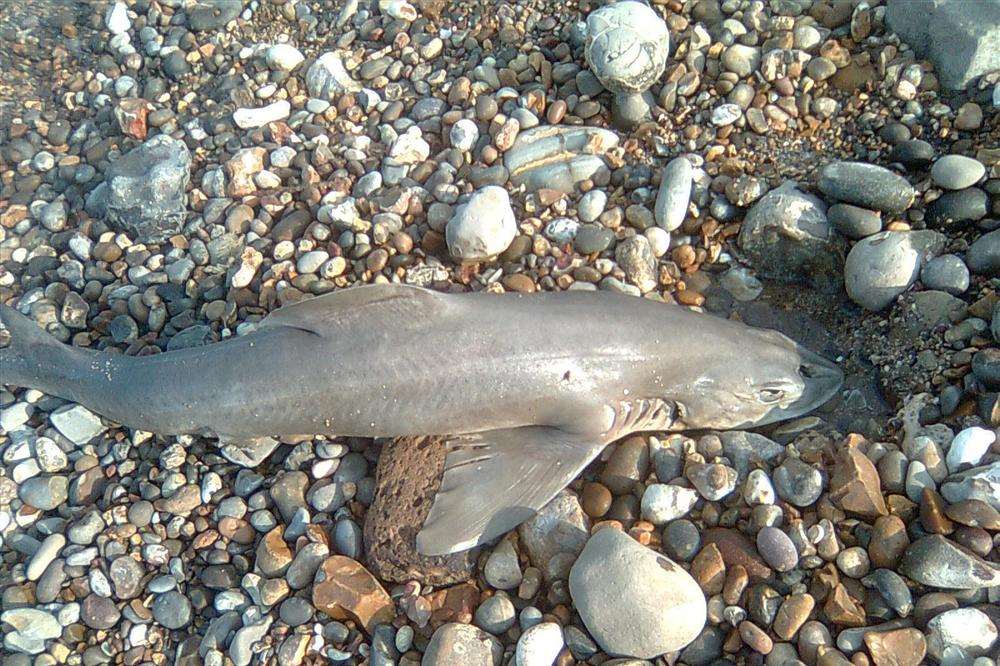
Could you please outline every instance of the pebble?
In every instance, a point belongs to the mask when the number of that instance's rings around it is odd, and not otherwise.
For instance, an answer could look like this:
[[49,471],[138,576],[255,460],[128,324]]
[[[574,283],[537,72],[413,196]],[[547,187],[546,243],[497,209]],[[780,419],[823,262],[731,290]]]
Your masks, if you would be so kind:
[[64,476],[51,476],[45,477],[37,476],[25,480],[19,487],[18,496],[25,503],[42,511],[51,511],[65,503],[68,497],[68,479]]
[[562,631],[558,624],[551,622],[543,622],[533,626],[523,633],[517,642],[515,653],[517,666],[552,666],[564,645]]
[[988,214],[990,204],[989,197],[982,189],[970,187],[962,190],[948,191],[934,201],[926,208],[925,219],[928,224],[937,227],[946,227],[963,222],[980,220]]
[[937,160],[932,167],[930,173],[935,184],[947,190],[961,190],[975,185],[985,174],[985,166],[978,160],[964,156],[952,154],[944,156]]
[[421,661],[421,666],[498,666],[503,654],[503,646],[495,637],[482,630],[467,624],[447,623],[437,628],[428,643]]
[[705,599],[697,584],[685,570],[667,558],[643,546],[627,535],[611,527],[597,531],[590,539],[570,572],[569,589],[574,605],[588,630],[604,651],[613,654],[645,659],[681,649],[693,641],[703,629],[706,617]]
[[643,293],[653,290],[659,282],[656,269],[656,258],[646,236],[634,235],[618,243],[615,253],[616,262],[620,265],[630,283],[634,285]]
[[168,629],[176,630],[188,625],[191,619],[192,606],[188,598],[178,591],[173,590],[157,595],[151,606],[151,610],[154,620]]
[[857,162],[832,162],[821,170],[818,186],[823,193],[834,199],[859,206],[889,213],[899,213],[906,210],[912,204],[916,194],[914,189],[905,179],[883,167],[872,164]]
[[62,628],[56,618],[48,612],[38,609],[25,607],[5,610],[0,616],[0,622],[11,627],[8,634],[5,630],[4,647],[23,654],[39,654],[45,651],[45,642],[58,637],[62,634]]
[[972,553],[960,548],[942,535],[931,535],[922,538],[912,543],[906,550],[899,565],[899,571],[916,582],[926,585],[947,589],[976,589],[1000,584],[1000,565],[989,563]]
[[[669,49],[669,31],[666,24],[657,12],[650,7],[638,2],[627,2],[598,8],[587,16],[585,58],[595,76],[607,90],[618,93],[635,93],[644,91],[657,80],[664,71]],[[634,51],[621,48],[624,43],[636,46]]]
[[975,608],[958,608],[943,612],[930,620],[927,624],[927,640],[928,654],[941,661],[946,647],[958,648],[969,657],[978,657],[988,655],[990,650],[997,641],[998,637],[997,627],[987,614]]
[[488,633],[495,635],[501,635],[513,625],[516,619],[516,609],[508,596],[502,592],[498,592],[479,605],[475,612],[474,623]]
[[515,588],[521,583],[523,576],[518,560],[517,554],[509,540],[503,540],[491,553],[487,559],[483,572],[486,580],[494,589],[507,590]]
[[755,203],[748,211],[739,232],[739,245],[759,275],[777,280],[796,283],[804,281],[819,289],[828,291],[842,279],[842,242],[827,219],[826,206],[819,199],[798,189],[794,183],[788,182],[769,192]]
[[842,234],[851,240],[858,240],[877,233],[882,230],[882,219],[878,212],[849,204],[838,203],[830,207],[828,211],[828,217],[831,224]]
[[332,101],[338,95],[345,92],[358,92],[362,87],[352,79],[345,67],[340,53],[331,51],[323,54],[314,61],[307,71],[305,81],[309,94],[313,97]]
[[285,43],[280,43],[269,46],[266,52],[265,57],[267,65],[272,69],[280,71],[288,72],[292,71],[305,60],[304,55],[295,46]]
[[693,490],[678,486],[662,484],[650,484],[644,491],[641,502],[642,517],[655,525],[660,526],[682,517],[688,513],[698,500],[698,494]]
[[794,544],[787,534],[775,527],[764,527],[757,534],[757,548],[767,564],[779,572],[789,571],[795,567],[798,562],[798,554]]
[[280,100],[263,107],[255,108],[239,108],[233,114],[233,121],[239,128],[248,129],[262,127],[270,123],[282,120],[289,117],[291,108],[289,102],[285,100]]
[[1000,275],[1000,229],[981,235],[969,248],[966,254],[966,264],[973,273],[980,275],[995,276]]
[[932,231],[885,231],[860,240],[849,252],[844,268],[844,280],[847,293],[854,302],[871,311],[882,311],[917,280],[922,261],[940,250],[944,244],[944,236]]
[[687,215],[691,194],[691,185],[694,173],[693,166],[687,158],[682,156],[674,159],[665,166],[662,172],[654,210],[654,218],[657,225],[669,232],[674,231],[680,227]]
[[55,559],[66,543],[66,538],[61,534],[56,533],[48,536],[44,539],[30,560],[26,569],[25,574],[30,581],[37,581],[46,569]]
[[946,457],[946,462],[949,472],[955,473],[978,465],[998,437],[994,431],[979,427],[970,427],[959,432],[951,442]]
[[956,296],[962,294],[968,289],[970,282],[969,270],[961,258],[955,255],[947,254],[932,259],[923,266],[920,273],[921,282],[929,289],[942,291]]
[[466,119],[461,119],[452,126],[449,134],[451,145],[457,149],[463,151],[467,151],[472,150],[479,138],[479,130],[476,124],[472,120]]
[[99,417],[91,412],[81,405],[68,405],[52,412],[49,417],[52,424],[62,435],[78,446],[85,444],[106,430]]
[[775,487],[779,496],[786,501],[795,506],[802,507],[809,506],[818,500],[823,489],[823,479],[821,473],[815,468],[795,457],[788,457],[775,471],[773,477]]
[[517,233],[516,219],[507,192],[502,188],[495,186],[487,186],[474,193],[466,203],[458,207],[446,227],[446,238],[449,250],[455,259],[461,261],[481,261],[501,253],[509,247]]

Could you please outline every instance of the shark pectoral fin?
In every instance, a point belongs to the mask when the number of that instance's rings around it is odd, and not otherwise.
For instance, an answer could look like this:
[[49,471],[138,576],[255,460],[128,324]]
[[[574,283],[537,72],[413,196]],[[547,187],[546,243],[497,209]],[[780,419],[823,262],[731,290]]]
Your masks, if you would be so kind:
[[498,537],[532,516],[577,476],[580,472],[603,448],[594,438],[584,437],[554,427],[526,426],[517,428],[494,430],[449,439],[442,482],[426,520],[416,539],[418,553],[428,556],[446,555],[468,549]]
[[269,437],[263,437],[241,440],[220,437],[218,445],[221,453],[226,459],[235,464],[245,467],[255,467],[265,460],[279,445],[279,440]]

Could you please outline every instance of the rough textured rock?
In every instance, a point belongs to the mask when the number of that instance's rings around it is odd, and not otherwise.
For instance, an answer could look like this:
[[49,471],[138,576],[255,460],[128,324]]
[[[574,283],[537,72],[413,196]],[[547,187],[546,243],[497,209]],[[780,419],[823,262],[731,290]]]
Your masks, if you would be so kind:
[[379,578],[396,582],[415,580],[435,586],[448,585],[470,579],[480,549],[473,549],[451,555],[430,557],[419,554],[416,549],[416,536],[429,512],[442,478],[446,451],[444,438],[416,437],[394,439],[382,448],[376,473],[376,488],[373,502],[366,515],[364,526],[364,540],[367,564]]
[[663,73],[669,48],[669,32],[665,23],[656,11],[643,3],[628,0],[603,7],[592,12],[587,17],[587,41],[585,53],[586,59],[596,77],[607,90],[619,93],[639,93],[650,87]]
[[986,561],[977,555],[940,535],[931,535],[919,539],[908,547],[899,565],[899,571],[913,580],[922,584],[947,589],[965,589],[969,590],[1000,585],[1000,565]]
[[706,604],[703,593],[691,576],[671,560],[643,546],[621,531],[606,527],[593,535],[572,568],[569,579],[569,589],[575,606],[587,628],[603,649],[609,654],[647,659],[683,648],[696,639],[705,624]]
[[870,460],[855,447],[847,447],[840,452],[834,468],[830,486],[830,499],[843,510],[849,513],[872,519],[888,514],[882,494],[878,472]]
[[332,51],[323,54],[313,62],[307,71],[305,80],[307,88],[311,96],[330,101],[342,92],[357,92],[362,88],[351,76],[347,71],[343,62],[342,55],[338,52]]
[[939,80],[943,85],[954,90],[963,89],[968,83],[986,72],[1000,68],[1000,4],[992,0],[887,0],[886,21],[889,28],[900,36],[919,56],[933,61]]
[[739,244],[754,268],[763,276],[787,282],[806,282],[821,291],[834,291],[839,287],[844,259],[845,243],[828,222],[825,205],[818,198],[802,192],[789,182],[771,191],[750,208],[739,233]]
[[427,645],[421,662],[421,666],[487,666],[499,664],[503,654],[503,646],[496,638],[483,630],[468,624],[450,623],[441,626],[435,631]]
[[166,135],[158,135],[132,150],[111,164],[105,178],[106,189],[105,212],[107,221],[116,228],[126,232],[135,240],[142,242],[159,242],[179,231],[184,223],[186,204],[186,190],[190,177],[191,157],[187,147],[183,142]]

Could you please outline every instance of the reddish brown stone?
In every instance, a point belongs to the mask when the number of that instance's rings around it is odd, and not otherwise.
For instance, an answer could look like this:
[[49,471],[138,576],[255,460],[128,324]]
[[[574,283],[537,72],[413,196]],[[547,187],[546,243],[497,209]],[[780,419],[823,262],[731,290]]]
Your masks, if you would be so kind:
[[703,540],[705,544],[715,544],[718,548],[727,567],[743,566],[746,570],[751,579],[767,579],[771,577],[772,571],[758,554],[754,545],[741,533],[735,529],[725,528],[711,528],[704,533]]
[[147,118],[150,107],[149,103],[144,99],[138,98],[128,98],[121,101],[115,109],[115,117],[123,134],[139,140],[145,140],[147,136]]
[[429,604],[431,610],[430,625],[433,629],[450,622],[469,623],[472,619],[474,611],[480,602],[480,596],[477,587],[471,583],[463,583],[433,593],[425,598]]
[[839,452],[831,480],[829,497],[834,504],[848,513],[872,519],[889,514],[882,495],[877,470],[870,460],[856,447],[846,447]]
[[718,547],[714,544],[709,544],[702,548],[692,562],[690,573],[708,597],[722,591],[725,581],[726,568],[723,557]]
[[880,517],[875,521],[868,550],[872,568],[885,568],[894,569],[900,558],[910,543],[904,522],[898,517],[894,515]]
[[395,616],[394,604],[388,594],[375,578],[359,562],[347,557],[336,555],[326,559],[317,573],[313,588],[312,599],[314,606],[336,620],[355,620],[370,634],[375,625],[391,622]]
[[869,632],[864,635],[864,640],[875,666],[917,666],[922,663],[926,653],[926,641],[924,635],[916,628],[902,628],[885,632]]
[[829,596],[824,607],[824,611],[832,623],[848,627],[859,627],[865,625],[865,613],[849,594],[845,586],[841,584],[836,587]]

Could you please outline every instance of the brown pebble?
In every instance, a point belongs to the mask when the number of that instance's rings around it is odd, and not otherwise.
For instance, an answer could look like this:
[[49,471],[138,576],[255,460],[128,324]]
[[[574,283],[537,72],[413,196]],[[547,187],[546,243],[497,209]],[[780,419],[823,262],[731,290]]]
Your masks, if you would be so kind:
[[894,569],[902,555],[910,543],[904,522],[898,517],[894,515],[880,517],[875,521],[868,549],[870,559],[873,568],[885,568]]
[[698,554],[692,562],[690,573],[704,591],[706,595],[710,596],[721,592],[725,582],[726,566],[719,548],[714,544],[707,544]]
[[875,666],[918,666],[923,660],[926,653],[926,641],[924,636],[918,629],[910,628],[903,628],[885,632],[869,632],[864,635],[864,640]]
[[550,124],[559,124],[565,115],[567,110],[567,103],[563,100],[555,100],[549,107],[546,113],[546,118]]
[[607,513],[612,503],[613,497],[609,489],[601,483],[593,482],[587,482],[584,485],[581,495],[581,504],[585,513],[592,518],[601,518]]
[[945,507],[945,512],[948,518],[961,525],[995,531],[1000,530],[1000,511],[983,501],[978,499],[968,499]]
[[794,594],[785,598],[778,610],[773,623],[772,628],[777,636],[784,640],[791,640],[807,620],[815,605],[815,599],[809,594]]
[[752,579],[768,579],[773,573],[758,554],[754,545],[739,531],[729,528],[713,528],[705,531],[703,538],[705,544],[715,544],[721,553],[726,565],[731,566],[742,565]]
[[888,512],[882,495],[879,476],[874,464],[855,446],[846,446],[838,453],[830,484],[829,497],[834,504],[845,512],[867,518],[875,518],[886,515]]
[[836,586],[828,598],[823,609],[830,621],[837,625],[848,627],[859,627],[865,625],[865,614],[848,592],[844,584]]
[[954,531],[955,527],[953,522],[946,516],[944,499],[932,488],[924,487],[920,505],[920,519],[924,529],[933,534],[949,535]]
[[537,290],[534,281],[528,276],[522,273],[516,273],[504,276],[501,282],[506,289],[522,293],[531,293]]
[[730,605],[738,605],[749,580],[748,574],[745,568],[741,565],[736,565],[728,570],[723,591],[723,600]]
[[765,655],[769,654],[773,648],[773,641],[763,630],[751,621],[745,620],[739,624],[740,635],[744,643],[756,652]]

